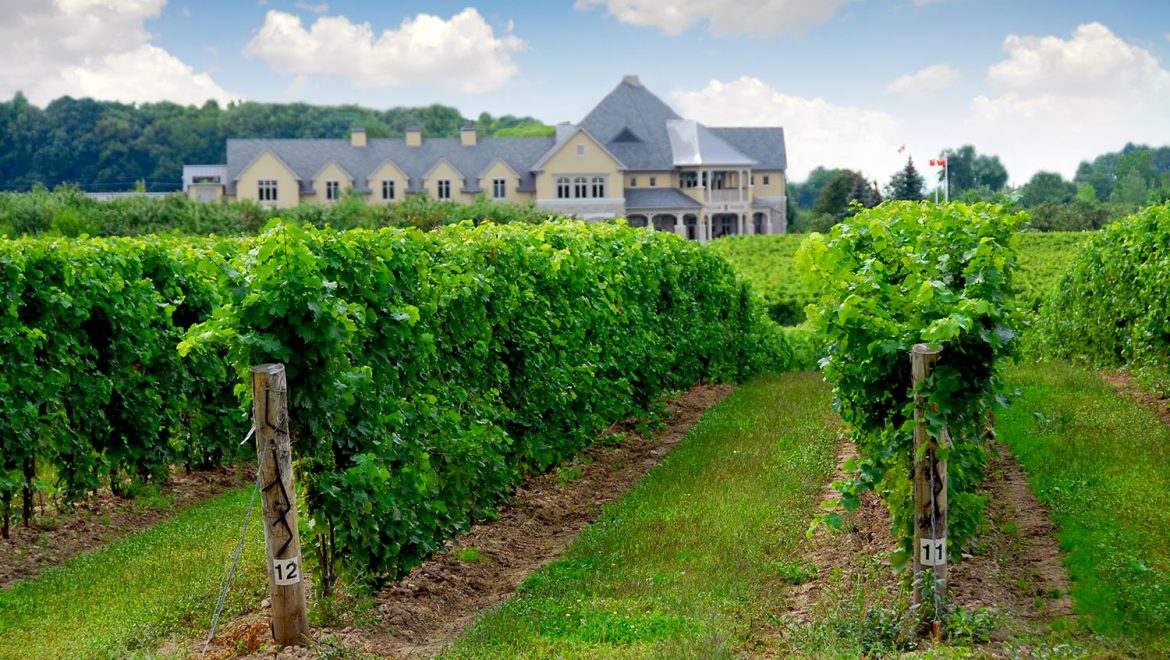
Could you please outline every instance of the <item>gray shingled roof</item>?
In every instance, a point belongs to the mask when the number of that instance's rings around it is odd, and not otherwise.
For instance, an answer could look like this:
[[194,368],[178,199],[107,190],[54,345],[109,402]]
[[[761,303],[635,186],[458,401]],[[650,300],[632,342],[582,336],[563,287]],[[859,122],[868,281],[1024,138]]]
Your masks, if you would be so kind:
[[463,175],[466,180],[458,187],[462,192],[475,193],[480,192],[478,176],[498,158],[503,160],[520,175],[520,191],[532,191],[536,188],[530,167],[552,147],[554,139],[550,137],[479,138],[476,147],[463,147],[460,138],[424,138],[421,147],[407,147],[403,139],[370,139],[366,148],[352,147],[348,139],[228,139],[227,144],[228,179],[232,183],[229,192],[234,192],[234,183],[241,171],[266,150],[270,150],[290,167],[301,181],[304,191],[311,185],[311,178],[330,162],[335,162],[353,177],[355,190],[367,190],[367,180],[387,161],[392,162],[410,178],[407,192],[418,192],[421,180],[441,159],[445,159]]
[[598,140],[631,170],[669,170],[674,167],[666,121],[681,119],[670,107],[640,84],[623,81],[600,102],[579,124]]
[[701,204],[678,189],[670,188],[626,188],[624,192],[626,209],[633,210],[676,209],[701,208]]
[[786,151],[783,128],[777,127],[709,127],[711,132],[745,155],[756,161],[755,169],[777,170],[787,170]]

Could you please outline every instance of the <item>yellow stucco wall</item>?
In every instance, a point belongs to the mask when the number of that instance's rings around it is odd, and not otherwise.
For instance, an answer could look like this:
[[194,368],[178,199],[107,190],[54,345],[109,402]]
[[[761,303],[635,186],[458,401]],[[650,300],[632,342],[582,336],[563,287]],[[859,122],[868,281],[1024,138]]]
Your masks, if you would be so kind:
[[277,199],[274,205],[278,208],[287,208],[295,206],[301,201],[299,195],[298,181],[294,173],[269,151],[265,151],[239,175],[236,185],[236,199],[243,200],[259,201],[258,194],[258,180],[265,179],[277,180]]
[[[521,195],[515,191],[519,183],[519,177],[503,160],[497,160],[483,173],[479,180],[479,186],[488,199],[493,199],[493,180],[500,178],[506,179],[505,196],[501,201],[515,202],[521,200]],[[533,195],[527,194],[522,197],[529,200]]]
[[473,201],[473,196],[459,192],[464,186],[463,175],[445,160],[441,160],[426,176],[424,186],[427,195],[433,199],[438,199],[438,181],[442,179],[450,179],[450,200],[467,203]]
[[216,183],[203,183],[205,184],[193,183],[188,188],[188,198],[195,201],[209,201],[210,198],[217,201],[224,197],[224,188],[222,184]]
[[[371,203],[393,203],[400,202],[404,199],[408,185],[408,180],[405,174],[393,163],[385,163],[370,176],[368,185],[371,192],[368,198]],[[382,181],[389,180],[394,181],[394,200],[388,200],[383,199]]]
[[342,194],[353,187],[353,180],[347,172],[334,162],[330,162],[321,170],[313,180],[312,185],[315,195],[306,196],[303,201],[310,202],[327,202],[326,181],[338,181],[340,185],[340,190]]
[[[607,177],[607,197],[621,197],[625,182],[618,163],[595,141],[583,132],[579,132],[563,144],[543,166],[543,171],[536,175],[537,199],[556,199],[555,179],[559,176],[580,174],[589,175],[601,175]],[[584,145],[584,157],[577,156],[577,145]]]
[[[627,171],[625,174],[625,187],[650,188],[671,188],[677,186],[677,179],[672,171]],[[650,186],[650,180],[653,176],[655,180],[655,186]],[[631,179],[636,179],[636,186],[631,185]]]
[[[779,170],[755,170],[753,174],[755,181],[753,192],[754,196],[766,196],[770,197],[786,195],[786,189],[784,172]],[[765,175],[769,177],[769,181],[768,185],[763,185],[763,179]]]

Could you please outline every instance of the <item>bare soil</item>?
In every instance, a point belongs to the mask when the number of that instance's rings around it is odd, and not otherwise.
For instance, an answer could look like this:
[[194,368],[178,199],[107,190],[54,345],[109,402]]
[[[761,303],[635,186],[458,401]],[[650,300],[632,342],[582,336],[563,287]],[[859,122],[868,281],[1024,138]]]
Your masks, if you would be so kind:
[[[1060,552],[1048,508],[1037,500],[1028,488],[1022,468],[1003,447],[993,444],[993,456],[981,491],[988,496],[985,526],[979,531],[974,554],[963,553],[962,561],[950,564],[948,578],[952,606],[964,609],[991,608],[1000,613],[1006,626],[992,634],[992,646],[1014,634],[1043,633],[1054,618],[1072,616],[1066,573],[1060,562]],[[895,547],[889,513],[875,493],[865,492],[858,510],[847,515],[847,530],[838,532],[821,527],[808,542],[804,557],[818,567],[817,578],[796,587],[791,591],[786,618],[795,626],[810,623],[817,617],[820,601],[830,587],[830,576],[835,573],[855,576],[844,583],[861,585],[872,592],[872,606],[881,605],[882,594],[895,593],[903,576],[893,569],[881,571],[877,583],[861,575],[874,556],[886,564]],[[839,466],[856,453],[852,443],[842,442]],[[822,494],[823,501],[835,498],[837,492],[828,485]],[[835,480],[846,476],[840,466]]]
[[241,463],[215,469],[173,474],[159,492],[139,499],[120,498],[108,492],[102,492],[74,506],[37,505],[31,524],[28,528],[19,522],[19,511],[11,527],[11,539],[0,539],[0,589],[9,587],[16,581],[34,576],[79,554],[103,547],[117,539],[167,520],[187,507],[249,482],[254,476],[254,469]]
[[1152,409],[1163,423],[1170,425],[1170,398],[1162,398],[1149,391],[1136,382],[1129,373],[1115,371],[1103,371],[1100,376],[1112,387],[1127,397]]
[[[602,507],[628,491],[679,442],[707,409],[725,398],[734,388],[729,385],[698,385],[666,402],[665,429],[643,436],[634,420],[619,421],[602,434],[601,442],[585,450],[578,459],[556,471],[530,478],[498,512],[498,519],[478,524],[467,534],[448,543],[447,551],[433,555],[396,583],[389,585],[376,595],[376,607],[365,616],[374,618],[364,625],[333,629],[314,629],[310,648],[274,650],[263,644],[271,639],[265,617],[257,612],[228,623],[217,636],[207,657],[231,657],[245,653],[258,657],[316,657],[339,647],[387,657],[429,658],[438,655],[483,613],[508,599],[523,579],[558,557],[587,524],[599,517]],[[473,549],[480,555],[476,561],[460,561],[458,549]]]

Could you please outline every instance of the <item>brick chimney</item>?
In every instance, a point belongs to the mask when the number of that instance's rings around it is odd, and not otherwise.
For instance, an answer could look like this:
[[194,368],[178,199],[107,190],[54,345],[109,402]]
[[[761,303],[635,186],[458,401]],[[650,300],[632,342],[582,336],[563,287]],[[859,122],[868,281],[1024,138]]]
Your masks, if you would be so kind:
[[407,128],[405,134],[405,142],[407,147],[420,147],[422,143],[422,134],[420,128],[413,127],[411,128]]
[[352,147],[359,148],[365,148],[367,145],[367,136],[365,128],[356,127],[351,129],[351,133],[350,142]]
[[474,147],[477,143],[477,132],[475,126],[465,126],[461,128],[461,144],[465,147]]

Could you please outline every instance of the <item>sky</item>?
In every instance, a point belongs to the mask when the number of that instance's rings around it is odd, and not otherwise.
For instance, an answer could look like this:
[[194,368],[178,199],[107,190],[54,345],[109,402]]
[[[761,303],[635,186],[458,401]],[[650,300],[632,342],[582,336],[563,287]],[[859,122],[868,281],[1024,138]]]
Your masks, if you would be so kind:
[[791,181],[802,181],[816,166],[853,168],[883,183],[912,156],[922,171],[942,149],[973,144],[979,153],[999,156],[1017,187],[1041,169],[1072,177],[1078,164],[1131,142],[1160,146],[1170,143],[1170,0],[529,0],[479,0],[408,2],[389,0],[0,0],[0,100],[21,92],[41,107],[61,95],[133,102],[169,101],[200,105],[208,99],[328,104],[353,103],[376,108],[443,103],[472,118],[483,112],[534,116],[546,122],[578,121],[628,73],[682,114],[712,126],[760,125],[785,127]]

